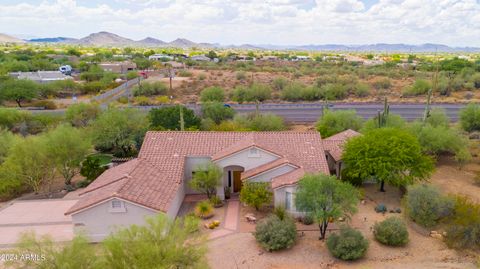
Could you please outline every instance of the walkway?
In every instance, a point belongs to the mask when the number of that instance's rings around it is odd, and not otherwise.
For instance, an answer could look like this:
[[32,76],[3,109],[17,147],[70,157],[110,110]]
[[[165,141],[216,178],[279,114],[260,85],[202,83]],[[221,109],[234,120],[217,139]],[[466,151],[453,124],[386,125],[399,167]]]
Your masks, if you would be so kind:
[[0,211],[0,243],[0,247],[7,247],[16,243],[22,233],[29,231],[33,231],[38,235],[42,235],[49,234],[54,241],[67,241],[73,239],[73,228],[70,216],[65,216],[64,212],[68,210],[77,200],[73,199],[69,200],[57,199],[45,200],[41,200],[15,201]]
[[214,239],[235,233],[236,232],[237,232],[239,220],[239,216],[240,202],[237,200],[229,200],[227,203],[227,209],[225,214],[225,218],[223,228],[217,230],[210,233],[209,238],[210,240]]

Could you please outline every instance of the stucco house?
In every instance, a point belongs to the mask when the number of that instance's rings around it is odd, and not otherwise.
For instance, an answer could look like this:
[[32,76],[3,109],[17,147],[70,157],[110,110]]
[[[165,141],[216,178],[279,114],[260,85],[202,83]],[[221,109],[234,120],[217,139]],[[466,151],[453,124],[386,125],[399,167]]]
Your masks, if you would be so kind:
[[143,224],[145,216],[162,213],[173,219],[177,214],[186,195],[197,193],[189,187],[189,182],[199,165],[212,162],[224,170],[222,184],[217,189],[217,195],[224,200],[224,190],[228,187],[234,193],[240,192],[244,181],[270,182],[274,195],[274,204],[283,206],[292,214],[297,215],[293,199],[298,180],[307,173],[339,174],[341,167],[341,147],[348,138],[358,135],[355,131],[349,130],[323,140],[318,132],[185,132],[155,131],[147,132],[141,149],[137,158],[107,170],[84,190],[79,201],[64,214],[71,215],[76,230],[82,230],[94,241],[100,241],[105,237],[118,225]]

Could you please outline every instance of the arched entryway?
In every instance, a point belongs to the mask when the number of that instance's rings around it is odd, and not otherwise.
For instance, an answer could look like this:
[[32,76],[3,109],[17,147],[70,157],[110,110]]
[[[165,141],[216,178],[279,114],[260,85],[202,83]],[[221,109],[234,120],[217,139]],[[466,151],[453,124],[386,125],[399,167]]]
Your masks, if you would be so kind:
[[236,193],[240,192],[242,185],[241,174],[245,169],[241,166],[228,166],[224,168],[224,184],[225,188],[229,188],[231,192],[232,193]]

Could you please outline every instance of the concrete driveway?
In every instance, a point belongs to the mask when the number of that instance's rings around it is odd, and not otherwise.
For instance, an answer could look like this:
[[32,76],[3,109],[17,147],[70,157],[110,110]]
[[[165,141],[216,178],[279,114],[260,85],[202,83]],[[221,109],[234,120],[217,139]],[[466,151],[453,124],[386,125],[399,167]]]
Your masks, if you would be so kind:
[[29,231],[33,231],[38,235],[42,235],[49,234],[54,241],[67,241],[73,238],[73,229],[71,217],[63,214],[78,200],[74,199],[56,199],[54,200],[30,200],[26,201],[17,200],[12,202],[7,206],[0,210],[0,247],[9,247],[16,243],[21,233]]

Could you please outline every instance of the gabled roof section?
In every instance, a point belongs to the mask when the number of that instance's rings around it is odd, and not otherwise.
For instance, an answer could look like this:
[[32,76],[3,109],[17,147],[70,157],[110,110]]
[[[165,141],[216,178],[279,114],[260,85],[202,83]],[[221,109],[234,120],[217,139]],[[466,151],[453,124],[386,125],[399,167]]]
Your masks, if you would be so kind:
[[298,166],[291,163],[285,158],[281,158],[262,165],[249,170],[245,171],[241,174],[241,179],[244,180],[255,176],[274,169],[282,166],[285,165],[289,164],[297,168],[299,168]]
[[323,140],[323,144],[325,149],[335,161],[338,161],[342,159],[343,150],[343,146],[346,141],[351,138],[354,137],[361,135],[361,133],[355,131],[350,129],[343,131],[327,138]]
[[361,135],[362,134],[358,132],[351,129],[346,129],[348,130],[343,131],[329,137],[324,139],[324,141],[327,140],[342,140],[344,141],[350,138]]
[[299,168],[294,170],[276,177],[272,179],[272,181],[271,185],[273,189],[296,184],[305,174],[305,170],[301,168]]

